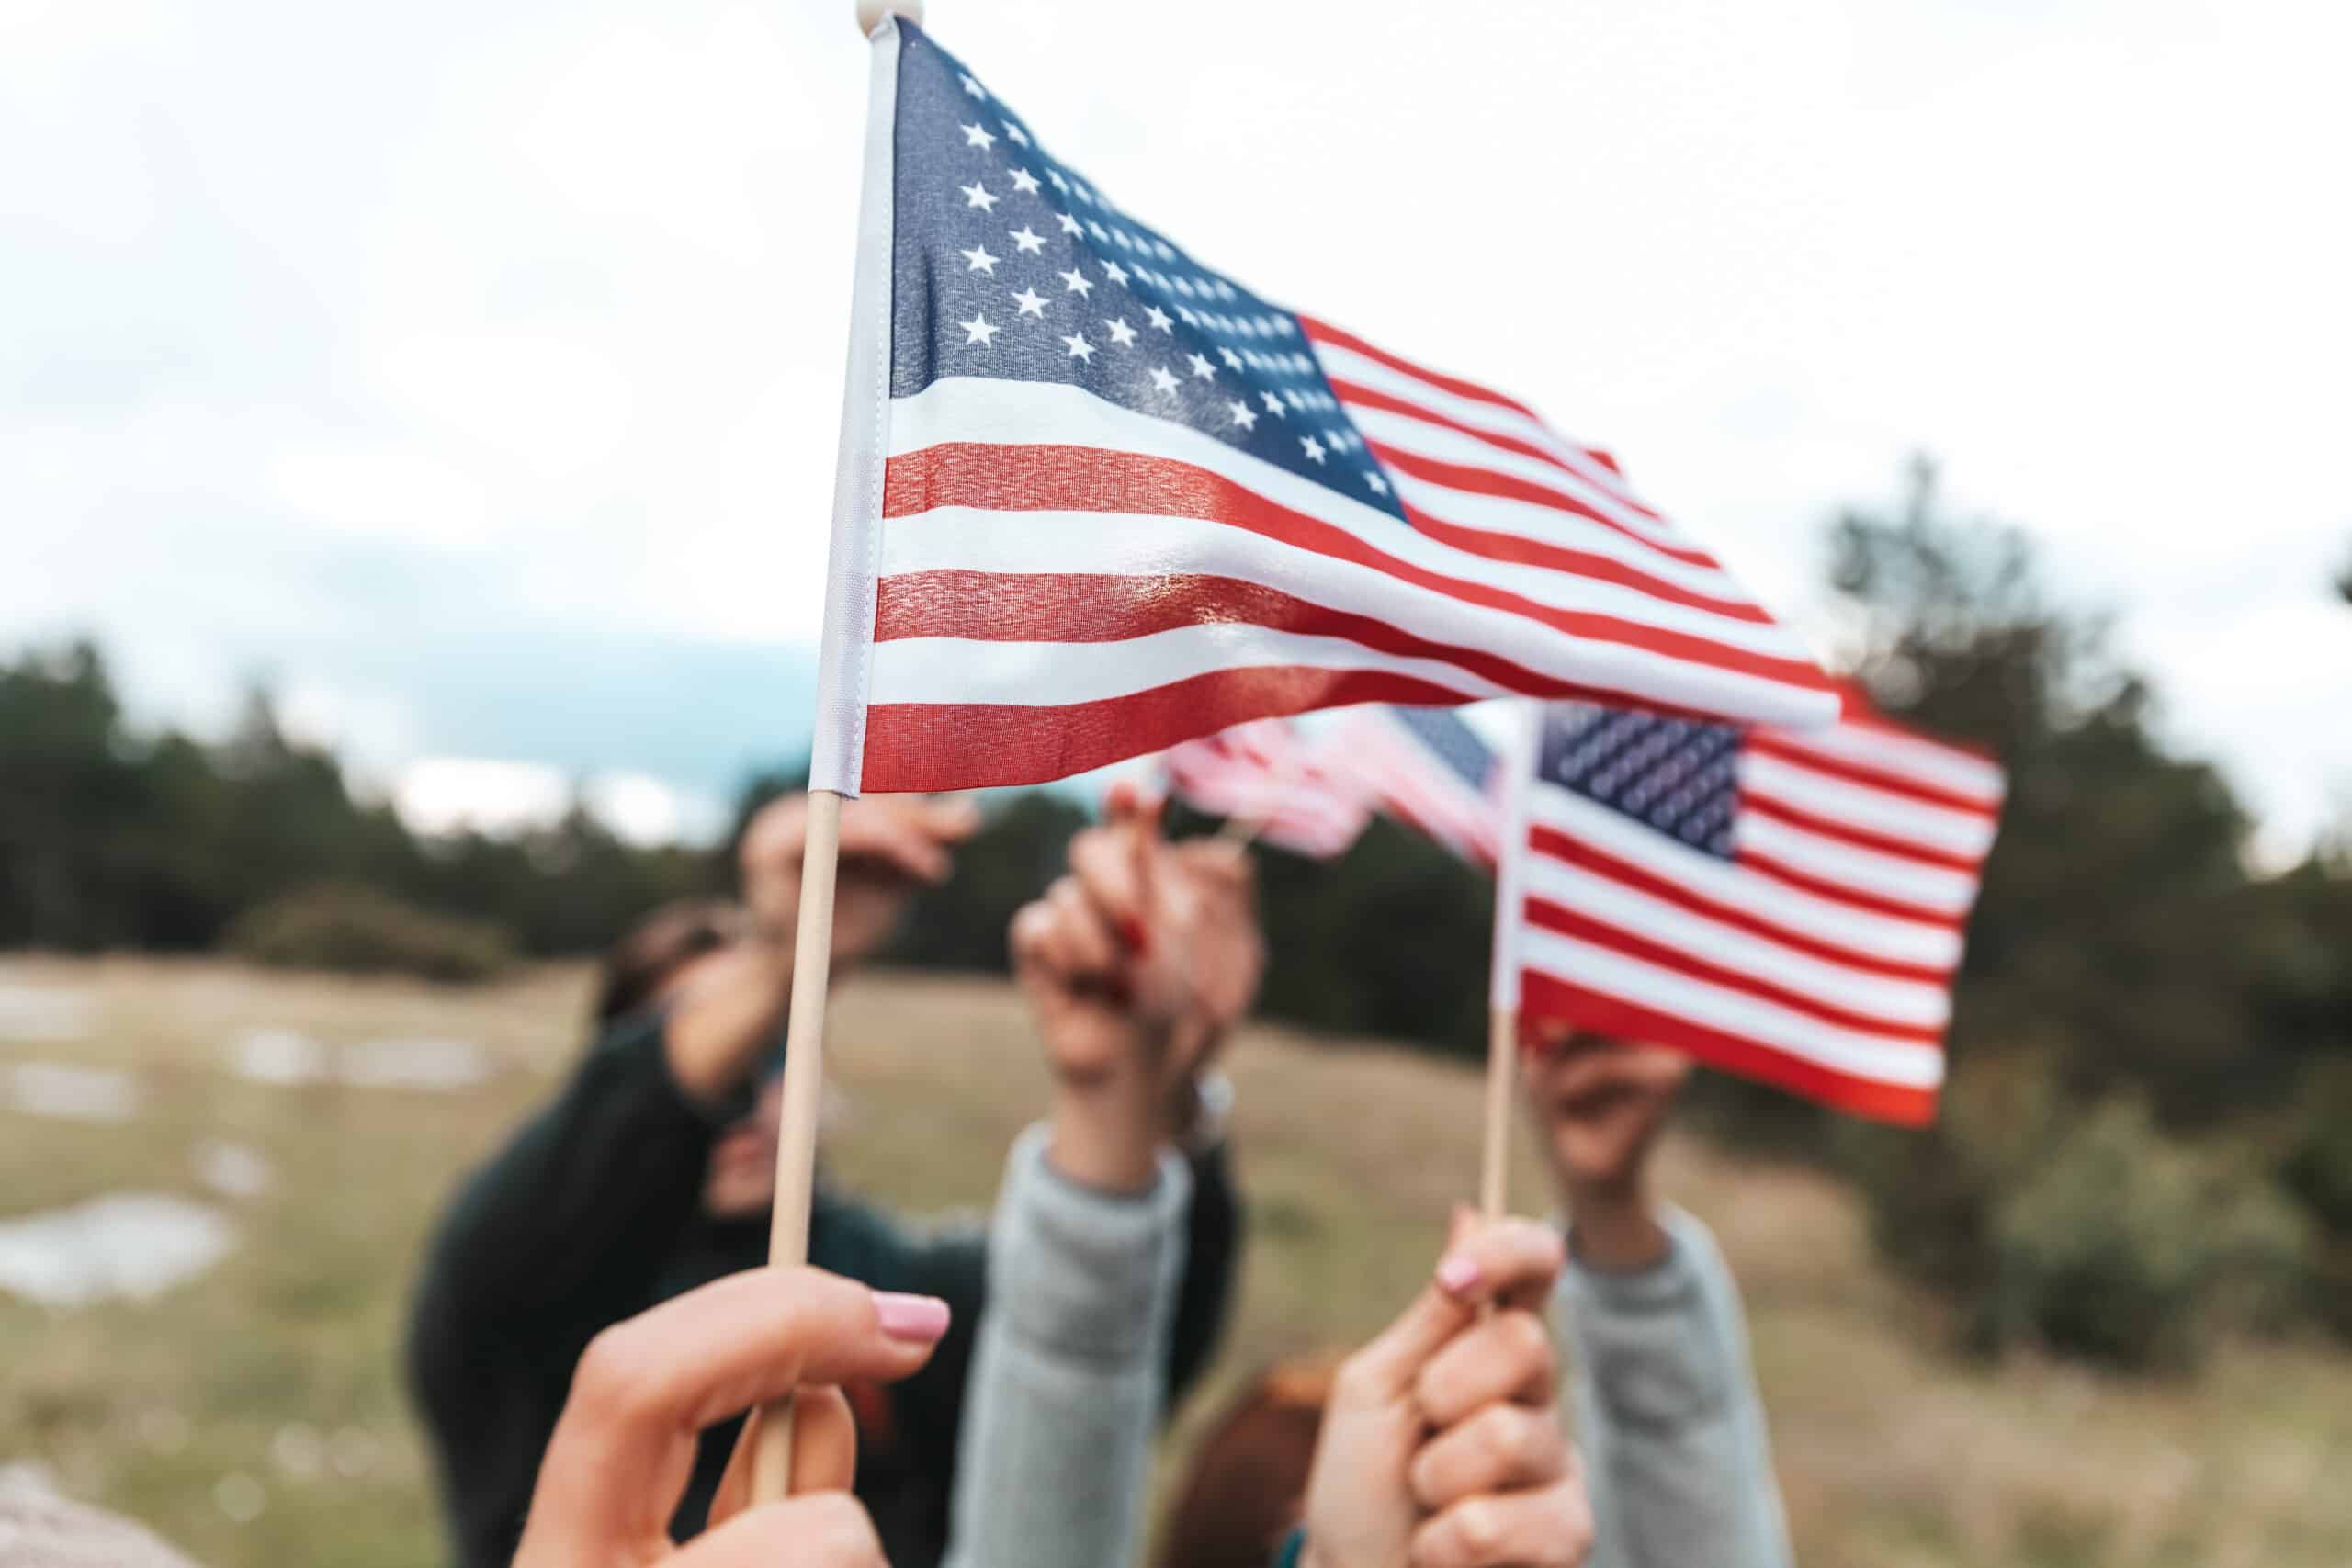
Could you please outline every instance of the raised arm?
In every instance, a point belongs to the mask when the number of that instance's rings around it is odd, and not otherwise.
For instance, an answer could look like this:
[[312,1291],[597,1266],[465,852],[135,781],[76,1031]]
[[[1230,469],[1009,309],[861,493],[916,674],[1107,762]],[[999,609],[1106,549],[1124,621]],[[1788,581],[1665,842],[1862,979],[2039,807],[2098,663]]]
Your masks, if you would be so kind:
[[1570,1393],[1585,1450],[1597,1527],[1592,1568],[1704,1562],[1713,1568],[1786,1568],[1792,1561],[1736,1285],[1710,1234],[1697,1219],[1657,1200],[1649,1179],[1649,1153],[1690,1065],[1668,1050],[1562,1036],[1528,1063],[1528,1088],[1560,1194],[1571,1217],[1570,1259],[1555,1298],[1576,1361]]
[[[1175,1142],[1199,1130],[1197,1076],[1254,996],[1261,964],[1246,860],[1227,846],[1170,846],[1159,839],[1156,806],[1122,795],[1107,826],[1082,834],[1071,845],[1071,873],[1016,918],[1011,936],[1016,972],[1033,1005],[1054,1077],[1049,1118],[1015,1146],[990,1238],[987,1314],[979,1326],[958,1464],[950,1562],[954,1568],[1097,1568],[1131,1561],[1139,1537],[1152,1435],[1167,1399],[1170,1361],[1203,1359],[1228,1285],[1238,1208],[1221,1189],[1206,1212]],[[1188,1239],[1204,1235],[1220,1250],[1208,1288],[1186,1285]],[[1177,1345],[1179,1316],[1191,1317],[1192,1344]],[[1222,1163],[1203,1162],[1221,1183]]]

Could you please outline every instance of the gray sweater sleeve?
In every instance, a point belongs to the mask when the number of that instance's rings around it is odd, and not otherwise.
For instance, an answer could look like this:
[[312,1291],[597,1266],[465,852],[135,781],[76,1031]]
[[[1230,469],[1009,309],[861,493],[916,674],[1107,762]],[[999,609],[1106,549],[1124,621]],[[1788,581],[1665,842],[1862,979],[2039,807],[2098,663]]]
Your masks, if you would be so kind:
[[1708,1228],[1689,1213],[1671,1208],[1661,1217],[1670,1241],[1667,1258],[1638,1274],[1608,1274],[1571,1262],[1555,1292],[1555,1307],[1574,1360],[1569,1395],[1581,1438],[1596,1521],[1596,1544],[1587,1568],[1789,1568],[1792,1561],[1736,1290]]
[[1132,1561],[1139,1540],[1153,1435],[1165,1393],[1165,1366],[1183,1255],[1190,1175],[1181,1158],[1163,1153],[1155,1188],[1137,1198],[1117,1198],[1082,1189],[1056,1175],[1046,1159],[1046,1129],[1033,1126],[1013,1145],[989,1238],[987,1301],[969,1377],[956,1482],[947,1568],[1117,1568]]

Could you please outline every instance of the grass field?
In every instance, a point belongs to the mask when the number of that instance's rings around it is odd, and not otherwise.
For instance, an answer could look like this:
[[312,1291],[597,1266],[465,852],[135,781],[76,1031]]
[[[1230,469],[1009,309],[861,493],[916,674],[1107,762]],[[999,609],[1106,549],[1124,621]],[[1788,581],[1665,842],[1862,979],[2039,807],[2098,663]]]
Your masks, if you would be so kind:
[[[32,1060],[119,1067],[138,1076],[143,1106],[130,1121],[100,1124],[0,1110],[0,1221],[119,1190],[185,1194],[230,1210],[243,1244],[215,1269],[150,1302],[51,1310],[0,1294],[0,1462],[36,1461],[65,1490],[146,1520],[210,1566],[426,1564],[443,1558],[421,1447],[405,1407],[393,1354],[420,1241],[449,1184],[537,1097],[576,1046],[585,976],[560,968],[481,991],[268,975],[217,964],[24,959],[0,963],[7,984],[86,994],[96,1027],[81,1041],[0,1043],[0,1066]],[[1748,1298],[1758,1367],[1802,1562],[1814,1566],[2164,1564],[2335,1568],[2352,1562],[2352,1358],[2314,1348],[2243,1346],[2188,1384],[2132,1383],[2026,1360],[1986,1372],[1939,1354],[1928,1309],[1871,1267],[1850,1197],[1809,1172],[1731,1158],[1687,1138],[1664,1151],[1667,1189],[1716,1226]],[[1393,1052],[1257,1031],[1236,1045],[1237,1148],[1255,1216],[1239,1319],[1212,1383],[1177,1424],[1180,1442],[1250,1369],[1273,1355],[1353,1341],[1384,1319],[1424,1275],[1447,1207],[1475,1179],[1477,1082],[1468,1073]],[[830,1133],[828,1161],[850,1183],[920,1211],[986,1203],[1007,1141],[1040,1101],[1036,1055],[1011,994],[987,982],[872,976],[845,988],[834,1010],[835,1073],[845,1110]],[[252,1082],[229,1070],[235,1041],[254,1028],[290,1028],[334,1045],[405,1037],[468,1040],[488,1050],[492,1075],[461,1092]],[[276,1169],[269,1190],[246,1201],[212,1198],[196,1176],[195,1151],[213,1139],[251,1146]],[[1532,1207],[1540,1189],[1523,1163],[1515,1188]]]

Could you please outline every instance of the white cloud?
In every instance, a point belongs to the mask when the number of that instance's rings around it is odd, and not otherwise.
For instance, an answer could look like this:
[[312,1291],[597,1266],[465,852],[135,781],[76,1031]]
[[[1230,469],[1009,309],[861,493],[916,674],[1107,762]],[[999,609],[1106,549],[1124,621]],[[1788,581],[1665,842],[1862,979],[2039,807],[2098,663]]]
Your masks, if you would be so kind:
[[556,824],[577,801],[612,833],[642,846],[678,841],[708,842],[726,827],[724,804],[640,772],[608,770],[574,784],[560,770],[542,764],[508,759],[428,755],[407,762],[394,775],[390,799],[404,826],[420,834],[448,835],[469,831],[505,837]]
[[571,801],[571,784],[558,769],[530,762],[486,758],[422,757],[404,765],[394,779],[391,799],[402,824],[419,834],[447,835],[471,831],[492,835],[510,835],[559,820]]
[[453,466],[424,453],[380,450],[286,450],[274,454],[266,462],[264,480],[269,492],[300,519],[346,533],[376,536],[445,547],[478,542],[490,515],[484,487]]

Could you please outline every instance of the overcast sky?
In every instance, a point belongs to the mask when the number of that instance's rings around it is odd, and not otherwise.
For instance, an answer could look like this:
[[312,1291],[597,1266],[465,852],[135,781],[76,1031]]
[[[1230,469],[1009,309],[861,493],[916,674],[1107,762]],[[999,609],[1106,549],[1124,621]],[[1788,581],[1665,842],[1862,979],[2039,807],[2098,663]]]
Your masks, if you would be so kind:
[[[1069,161],[1215,267],[1412,355],[1522,393],[1575,434],[1617,450],[1638,483],[1798,621],[1818,623],[1821,525],[1840,503],[1891,498],[1907,453],[1933,452],[1958,502],[2027,526],[2069,595],[2119,611],[2124,647],[2159,676],[2177,742],[2218,753],[2285,855],[2352,794],[2352,622],[2323,587],[2352,546],[2352,490],[2340,478],[2352,421],[2350,10],[2305,3],[1645,0],[1639,5],[1381,0],[939,0],[930,24]],[[333,739],[425,817],[513,803],[586,775],[640,832],[701,824],[746,763],[792,751],[806,731],[839,388],[865,70],[849,0],[413,0],[396,7],[241,0],[0,0],[0,648],[83,628],[102,636],[141,714],[213,726],[251,675],[272,677],[305,731]]]

